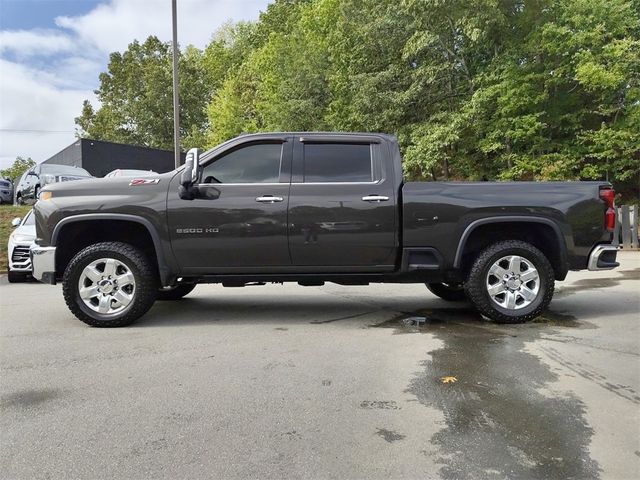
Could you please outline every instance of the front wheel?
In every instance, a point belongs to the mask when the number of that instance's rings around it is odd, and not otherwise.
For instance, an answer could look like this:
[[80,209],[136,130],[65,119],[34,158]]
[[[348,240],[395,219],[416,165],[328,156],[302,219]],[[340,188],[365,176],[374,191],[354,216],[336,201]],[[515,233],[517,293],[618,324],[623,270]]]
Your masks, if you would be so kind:
[[481,313],[499,323],[521,323],[534,319],[546,309],[552,298],[554,290],[554,272],[548,260],[542,252],[532,245],[523,241],[512,240],[498,242],[488,247],[476,258],[465,284],[465,290],[469,299]]
[[100,327],[119,327],[131,324],[150,309],[156,299],[158,284],[156,269],[145,254],[131,245],[119,242],[104,242],[88,246],[75,255],[65,270],[63,281],[63,294],[68,307],[77,318],[91,326]]
[[19,283],[26,282],[28,279],[28,274],[23,272],[19,272],[8,270],[7,273],[8,282],[11,283]]

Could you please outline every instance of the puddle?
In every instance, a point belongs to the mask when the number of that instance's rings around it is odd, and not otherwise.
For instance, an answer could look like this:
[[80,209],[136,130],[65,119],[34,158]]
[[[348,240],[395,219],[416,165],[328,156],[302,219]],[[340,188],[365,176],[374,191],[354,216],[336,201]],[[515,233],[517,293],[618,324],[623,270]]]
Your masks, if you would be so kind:
[[26,409],[38,407],[42,404],[50,401],[60,396],[61,391],[53,389],[31,389],[7,394],[2,396],[0,403],[5,409],[13,408]]
[[[505,478],[598,478],[600,471],[598,464],[590,458],[588,449],[593,432],[585,417],[585,404],[575,396],[552,396],[538,392],[559,378],[536,357],[524,351],[526,344],[539,338],[560,333],[564,328],[595,328],[571,315],[548,311],[532,322],[518,325],[501,325],[489,322],[472,309],[458,308],[442,308],[408,313],[371,327],[394,329],[394,334],[429,333],[442,341],[442,348],[432,351],[406,389],[423,404],[442,410],[446,426],[426,440],[437,447],[436,461],[441,465],[440,475],[446,479]],[[402,321],[415,316],[424,316],[425,322]]]
[[548,310],[532,321],[522,324],[509,325],[505,324],[498,324],[484,318],[473,308],[439,308],[437,309],[427,309],[402,314],[381,323],[369,325],[373,328],[391,328],[395,330],[393,334],[418,333],[434,333],[435,330],[463,325],[467,327],[497,330],[506,335],[516,336],[522,330],[539,328],[543,326],[555,326],[571,328],[596,328],[591,323],[579,320],[573,315]]

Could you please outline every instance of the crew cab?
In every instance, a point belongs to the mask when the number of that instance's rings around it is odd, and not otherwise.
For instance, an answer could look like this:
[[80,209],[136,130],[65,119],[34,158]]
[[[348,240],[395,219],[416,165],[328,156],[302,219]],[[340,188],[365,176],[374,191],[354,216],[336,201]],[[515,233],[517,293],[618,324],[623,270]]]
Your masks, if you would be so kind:
[[31,250],[34,277],[51,285],[61,280],[66,304],[79,319],[92,326],[126,326],[145,314],[157,299],[176,300],[189,293],[197,283],[217,283],[233,287],[271,282],[293,282],[314,287],[328,281],[344,285],[366,285],[373,282],[425,283],[433,293],[449,301],[470,301],[483,315],[498,322],[513,323],[534,319],[549,305],[556,281],[564,280],[569,270],[601,270],[615,268],[617,247],[611,243],[615,220],[613,186],[606,182],[404,182],[397,139],[387,134],[319,133],[244,134],[202,154],[191,148],[184,166],[172,172],[137,178],[110,178],[46,185],[34,209],[38,240]]

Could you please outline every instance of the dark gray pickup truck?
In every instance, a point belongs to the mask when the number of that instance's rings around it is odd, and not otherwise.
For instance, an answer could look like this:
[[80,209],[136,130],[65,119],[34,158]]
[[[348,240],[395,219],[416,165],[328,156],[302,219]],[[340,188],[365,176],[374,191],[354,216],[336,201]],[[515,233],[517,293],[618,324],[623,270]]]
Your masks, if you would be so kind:
[[469,301],[484,315],[498,322],[513,323],[533,319],[547,307],[553,295],[555,280],[563,280],[569,270],[601,270],[615,268],[617,247],[611,243],[615,220],[614,193],[608,182],[507,182],[501,183],[403,182],[399,145],[393,136],[381,134],[306,133],[244,134],[201,155],[194,149],[190,150],[184,167],[168,173],[137,178],[107,178],[45,186],[35,207],[38,240],[32,251],[34,276],[45,283],[63,282],[63,293],[70,310],[85,323],[103,327],[128,325],[147,312],[156,299],[177,300],[190,292],[197,283],[219,283],[233,287],[271,282],[294,282],[311,287],[330,282],[346,285],[365,285],[372,282],[423,283],[436,295],[450,301]]

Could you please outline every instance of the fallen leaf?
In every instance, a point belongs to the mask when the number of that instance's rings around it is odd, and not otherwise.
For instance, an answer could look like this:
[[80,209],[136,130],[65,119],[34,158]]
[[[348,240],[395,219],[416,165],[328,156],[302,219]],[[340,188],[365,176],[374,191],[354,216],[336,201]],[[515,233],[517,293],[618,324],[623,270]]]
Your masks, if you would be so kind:
[[457,382],[457,378],[454,376],[444,376],[440,378],[441,382],[446,384],[450,383],[454,383]]

